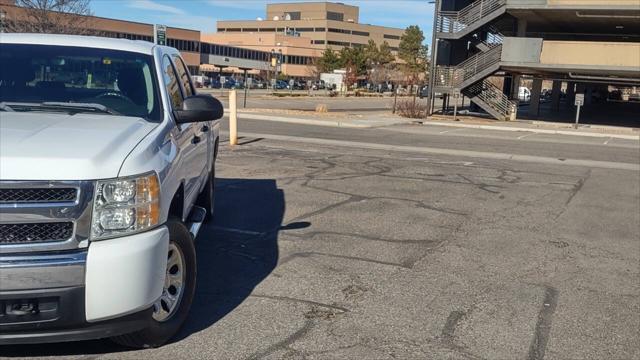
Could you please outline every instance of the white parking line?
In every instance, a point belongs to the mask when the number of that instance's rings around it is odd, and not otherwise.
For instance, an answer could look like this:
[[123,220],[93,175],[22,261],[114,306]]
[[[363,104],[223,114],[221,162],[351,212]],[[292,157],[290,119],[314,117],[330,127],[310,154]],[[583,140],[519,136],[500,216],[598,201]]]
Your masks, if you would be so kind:
[[438,133],[440,134],[444,134],[456,131],[462,130],[464,129],[459,128],[458,129],[448,130],[442,131]]
[[609,137],[603,144],[603,145],[607,145],[613,138],[614,137]]
[[527,133],[529,134],[522,135],[516,138],[518,139],[521,140],[519,139],[524,139],[526,137],[533,135],[535,135],[535,133]]

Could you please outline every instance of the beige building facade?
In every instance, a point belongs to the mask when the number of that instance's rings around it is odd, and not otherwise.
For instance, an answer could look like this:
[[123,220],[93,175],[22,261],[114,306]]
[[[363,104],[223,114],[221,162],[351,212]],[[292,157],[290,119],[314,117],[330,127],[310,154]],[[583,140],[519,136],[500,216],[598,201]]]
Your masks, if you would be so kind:
[[329,47],[338,50],[344,47],[365,46],[371,38],[379,45],[386,41],[389,45],[393,52],[397,52],[404,29],[365,24],[359,23],[359,7],[339,3],[323,2],[313,2],[295,3],[267,4],[266,17],[250,20],[217,21],[217,33],[247,33],[256,36],[264,34],[276,34],[302,37],[308,39],[307,47],[318,49],[325,49]]

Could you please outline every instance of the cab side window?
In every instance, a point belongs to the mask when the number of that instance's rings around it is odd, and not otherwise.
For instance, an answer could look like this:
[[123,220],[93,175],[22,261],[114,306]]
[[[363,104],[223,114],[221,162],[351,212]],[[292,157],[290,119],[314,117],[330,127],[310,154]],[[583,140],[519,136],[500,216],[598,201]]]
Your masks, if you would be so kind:
[[173,55],[173,58],[175,66],[184,90],[184,97],[186,98],[191,96],[195,94],[195,92],[191,84],[190,80],[190,76],[185,65],[181,58],[177,55]]
[[182,107],[183,99],[179,83],[179,79],[168,56],[164,56],[162,64],[162,72],[164,83],[172,105],[172,109],[181,109]]

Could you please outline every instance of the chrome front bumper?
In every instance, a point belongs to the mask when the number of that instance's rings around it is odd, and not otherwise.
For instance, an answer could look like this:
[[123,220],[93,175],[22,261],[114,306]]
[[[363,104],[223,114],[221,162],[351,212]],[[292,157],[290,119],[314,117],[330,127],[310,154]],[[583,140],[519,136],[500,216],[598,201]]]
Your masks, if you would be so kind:
[[83,286],[85,279],[85,272],[87,253],[86,249],[80,251],[52,254],[24,254],[20,255],[0,254],[0,292],[17,290],[40,289],[44,289],[66,287]]

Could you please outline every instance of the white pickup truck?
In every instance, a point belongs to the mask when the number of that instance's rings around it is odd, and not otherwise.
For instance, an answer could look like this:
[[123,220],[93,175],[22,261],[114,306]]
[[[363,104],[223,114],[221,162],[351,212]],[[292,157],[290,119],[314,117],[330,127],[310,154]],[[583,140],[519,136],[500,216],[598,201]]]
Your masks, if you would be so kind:
[[213,212],[215,164],[219,141],[219,120],[224,113],[221,103],[209,95],[197,95],[187,69],[177,50],[147,42],[91,37],[31,34],[3,34],[0,38],[0,344],[70,341],[108,337],[131,347],[160,346],[174,336],[185,321],[195,293],[196,263],[194,240],[201,225]]

